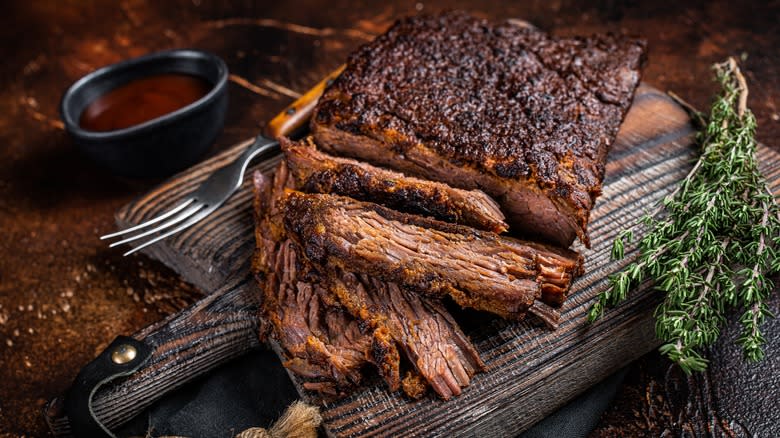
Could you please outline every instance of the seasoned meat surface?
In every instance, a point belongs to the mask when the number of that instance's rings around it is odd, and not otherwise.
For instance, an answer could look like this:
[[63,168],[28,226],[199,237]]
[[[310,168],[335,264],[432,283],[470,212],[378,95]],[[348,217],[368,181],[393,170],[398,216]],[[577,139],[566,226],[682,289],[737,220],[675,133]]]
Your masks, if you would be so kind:
[[361,202],[345,197],[321,194],[306,194],[290,191],[283,202],[284,226],[289,235],[301,246],[306,257],[316,263],[358,271],[433,296],[449,295],[460,305],[494,313],[508,319],[520,319],[537,298],[541,298],[544,290],[555,290],[565,295],[571,281],[581,270],[581,257],[573,252],[525,242],[427,218],[397,212],[372,203]]
[[577,235],[586,244],[589,213],[601,189],[607,151],[615,138],[639,81],[645,43],[608,34],[582,38],[559,38],[506,22],[494,23],[456,12],[412,17],[400,20],[385,33],[359,49],[349,59],[345,70],[320,99],[311,122],[312,133],[322,148],[465,189],[481,189],[496,199],[503,208],[512,231],[568,246]]
[[483,192],[478,190],[465,190],[454,188],[446,184],[406,176],[401,173],[388,170],[347,158],[332,156],[317,150],[311,140],[294,143],[284,137],[280,141],[290,170],[296,181],[296,185],[304,192],[339,194],[361,200],[375,202],[399,211],[433,217],[443,221],[467,225],[480,229],[501,233],[507,229],[503,215],[495,201]]

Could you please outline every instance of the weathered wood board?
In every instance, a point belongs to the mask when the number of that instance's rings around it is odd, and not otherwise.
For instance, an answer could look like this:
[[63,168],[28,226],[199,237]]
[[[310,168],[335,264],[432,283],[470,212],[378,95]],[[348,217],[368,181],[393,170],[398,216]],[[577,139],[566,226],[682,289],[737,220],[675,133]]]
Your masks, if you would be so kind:
[[[462,395],[446,403],[431,395],[415,402],[388,390],[379,382],[370,384],[344,400],[324,405],[322,410],[326,432],[332,436],[502,436],[521,432],[622,366],[659,346],[653,334],[652,310],[660,298],[646,288],[636,292],[618,308],[608,311],[598,323],[589,326],[584,317],[594,297],[607,286],[607,276],[623,267],[636,253],[628,248],[626,261],[610,261],[610,244],[619,231],[635,224],[644,212],[668,194],[690,169],[696,155],[692,141],[693,130],[686,113],[662,92],[642,84],[609,156],[603,194],[593,210],[590,230],[592,249],[575,246],[586,258],[586,274],[576,281],[569,299],[562,308],[562,324],[553,332],[530,320],[518,324],[490,318],[482,325],[461,321],[487,366],[487,372],[477,375]],[[157,351],[148,366],[132,377],[95,395],[95,413],[108,425],[117,425],[150,404],[161,394],[258,345],[256,327],[257,288],[249,278],[249,259],[254,246],[250,188],[248,180],[227,204],[203,222],[178,235],[148,249],[147,254],[164,262],[198,287],[214,292],[192,307],[136,334],[154,345]],[[237,156],[246,144],[242,144],[177,176],[121,210],[117,218],[120,226],[133,225],[172,206],[216,169]],[[780,154],[761,146],[758,159],[774,193],[780,192]],[[264,171],[271,170],[277,159],[254,166]],[[64,419],[56,428],[68,429]]]

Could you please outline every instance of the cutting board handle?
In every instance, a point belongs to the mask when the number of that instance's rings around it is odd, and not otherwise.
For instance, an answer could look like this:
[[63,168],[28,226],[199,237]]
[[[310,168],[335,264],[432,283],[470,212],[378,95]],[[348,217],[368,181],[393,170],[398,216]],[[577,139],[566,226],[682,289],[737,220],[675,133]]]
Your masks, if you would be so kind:
[[342,64],[312,88],[287,107],[269,122],[265,130],[265,135],[271,138],[275,139],[281,136],[292,136],[304,129],[313,112],[317,102],[325,90],[341,73],[346,66]]
[[[205,297],[188,308],[140,331],[131,337],[152,350],[151,355],[127,377],[107,385],[95,385],[89,394],[90,416],[109,430],[120,426],[142,412],[159,398],[219,365],[261,346],[258,336],[257,315],[259,294],[249,274],[236,277],[223,287]],[[44,409],[44,416],[55,437],[74,436],[65,398],[57,397],[50,401]],[[110,346],[101,356],[111,355],[112,350]]]

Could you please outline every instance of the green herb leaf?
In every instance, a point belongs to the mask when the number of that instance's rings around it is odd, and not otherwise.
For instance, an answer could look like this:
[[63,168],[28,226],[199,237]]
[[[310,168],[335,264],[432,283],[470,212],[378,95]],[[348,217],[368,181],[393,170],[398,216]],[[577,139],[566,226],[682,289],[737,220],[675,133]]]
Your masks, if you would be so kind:
[[[759,328],[770,314],[766,304],[773,285],[767,276],[780,270],[780,209],[769,191],[756,159],[755,118],[746,105],[748,88],[735,60],[731,58],[713,67],[722,91],[714,102],[708,119],[683,102],[701,128],[697,139],[701,152],[699,160],[674,192],[663,199],[655,212],[644,217],[641,222],[648,231],[637,244],[638,258],[621,271],[609,277],[610,287],[600,295],[589,311],[588,318],[592,322],[602,315],[606,306],[614,306],[626,298],[630,290],[647,277],[653,280],[655,289],[664,294],[664,300],[655,311],[657,336],[665,342],[659,351],[677,364],[687,373],[704,370],[708,362],[701,352],[716,341],[726,320],[726,312],[733,308],[741,310],[742,335],[738,340],[748,361],[762,360],[765,340]],[[614,241],[611,255],[614,260],[625,258],[626,245],[633,242],[633,230],[620,232]]]

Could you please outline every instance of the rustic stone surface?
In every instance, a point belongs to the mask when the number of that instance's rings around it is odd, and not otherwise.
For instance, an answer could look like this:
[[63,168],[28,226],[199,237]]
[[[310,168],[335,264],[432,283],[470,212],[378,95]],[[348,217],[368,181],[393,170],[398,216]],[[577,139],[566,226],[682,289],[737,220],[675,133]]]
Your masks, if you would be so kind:
[[[118,2],[101,0],[90,2],[13,2],[5,7],[0,32],[5,49],[0,75],[4,86],[0,96],[0,231],[0,336],[0,436],[44,435],[48,432],[38,411],[46,399],[63,391],[81,367],[118,334],[132,332],[195,299],[199,293],[180,281],[162,266],[143,257],[122,259],[119,251],[109,250],[95,236],[113,229],[114,211],[155,184],[151,181],[119,181],[84,160],[62,130],[57,108],[62,92],[75,79],[97,67],[151,51],[175,47],[197,47],[214,51],[226,60],[232,73],[230,107],[225,129],[211,153],[256,133],[260,126],[301,91],[339,64],[353,48],[385,29],[396,16],[457,6],[487,17],[519,17],[560,36],[606,31],[637,33],[649,40],[649,61],[643,74],[646,81],[661,89],[671,89],[698,107],[706,107],[714,90],[709,65],[729,55],[747,53],[744,67],[751,89],[750,105],[759,119],[758,138],[774,148],[780,128],[778,57],[780,7],[776,3],[747,5],[730,2],[640,2],[598,1],[585,8],[575,1],[531,1],[513,5],[481,2],[370,2],[352,5],[345,1],[313,2],[306,7],[284,4],[255,5],[241,1],[222,2],[190,1],[157,2],[132,0]],[[679,404],[655,402],[671,381],[666,364],[653,353],[635,367],[593,436],[611,436],[678,431]],[[719,359],[736,356],[723,347],[714,356]],[[646,428],[634,425],[644,420]]]

